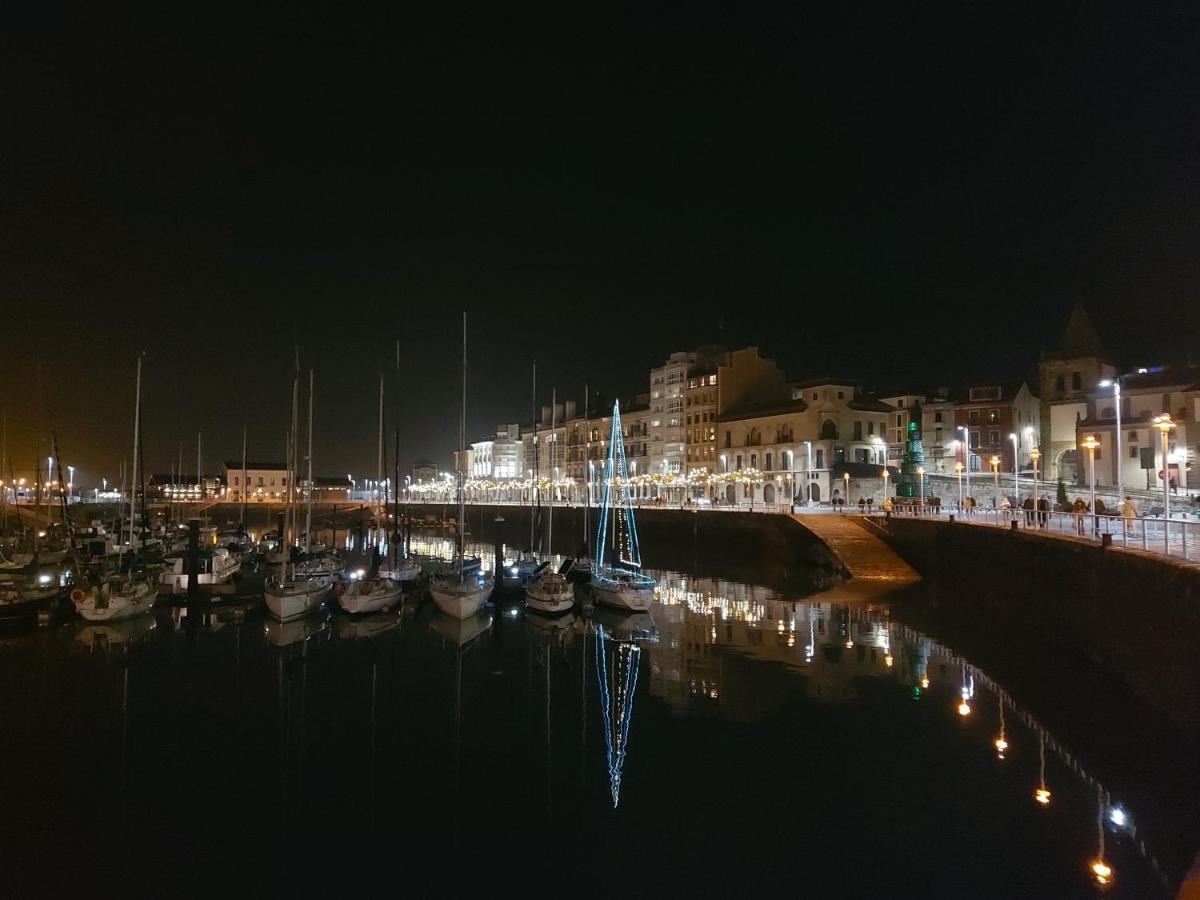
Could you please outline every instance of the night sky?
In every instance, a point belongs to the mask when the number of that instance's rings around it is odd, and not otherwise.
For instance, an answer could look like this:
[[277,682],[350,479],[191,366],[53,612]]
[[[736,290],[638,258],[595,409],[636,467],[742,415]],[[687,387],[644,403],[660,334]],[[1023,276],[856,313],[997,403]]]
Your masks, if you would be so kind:
[[[318,378],[316,467],[322,474],[374,474],[377,372],[389,375],[388,423],[400,415],[403,465],[427,455],[446,465],[457,433],[459,312],[471,311],[470,436],[529,415],[529,360],[538,358],[540,396],[581,397],[585,380],[609,393],[645,390],[648,371],[671,351],[707,342],[756,343],[794,378],[841,372],[892,388],[1021,375],[1082,299],[1109,345],[1125,365],[1185,357],[1200,335],[1199,39],[1194,4],[1130,4],[1113,14],[1083,3],[1059,10],[964,4],[773,4],[592,4],[578,15],[548,6],[534,15],[440,4],[393,4],[390,12],[165,4],[143,15],[29,4],[5,25],[0,113],[0,294],[5,404],[15,468],[32,467],[40,360],[48,417],[86,487],[130,453],[135,354],[145,348],[147,471],[167,471],[181,441],[191,468],[199,429],[209,470],[239,454],[242,423],[249,424],[251,457],[282,457],[294,341]],[[397,380],[394,339],[404,347]]]

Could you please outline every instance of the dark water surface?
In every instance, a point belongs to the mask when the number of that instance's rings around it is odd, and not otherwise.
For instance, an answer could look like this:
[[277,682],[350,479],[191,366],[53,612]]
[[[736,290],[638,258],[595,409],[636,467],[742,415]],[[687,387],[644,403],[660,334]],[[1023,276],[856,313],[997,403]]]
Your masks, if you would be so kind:
[[[333,613],[281,628],[254,611],[191,629],[170,609],[109,629],[69,626],[0,637],[0,832],[5,896],[343,895],[524,894],[1008,897],[1085,897],[1097,894],[1088,867],[1100,852],[1116,873],[1109,896],[1168,897],[1195,849],[1194,760],[1178,759],[1178,810],[1161,799],[1172,778],[1104,737],[1132,721],[1143,735],[1157,718],[1105,689],[1071,661],[1083,697],[1037,677],[1036,663],[968,634],[965,639],[993,664],[1019,672],[1022,692],[999,685],[974,661],[907,624],[922,619],[924,587],[891,604],[830,604],[796,590],[659,572],[663,587],[649,621],[574,614],[549,623],[503,602],[467,627],[440,617],[429,603],[357,622]],[[1035,653],[1055,680],[1053,641]],[[1049,715],[1082,746],[1042,725]],[[1180,744],[1167,734],[1157,749],[1169,755]],[[1001,760],[993,743],[1002,732],[1009,746]],[[1127,815],[1124,829],[1111,824],[1114,807]],[[1041,785],[1051,792],[1048,806],[1034,800]]]

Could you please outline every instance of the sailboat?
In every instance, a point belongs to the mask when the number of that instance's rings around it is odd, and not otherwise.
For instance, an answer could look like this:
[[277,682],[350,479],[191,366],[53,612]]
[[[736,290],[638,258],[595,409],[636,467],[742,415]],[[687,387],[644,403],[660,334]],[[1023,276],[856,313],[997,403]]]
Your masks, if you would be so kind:
[[87,590],[75,588],[70,596],[80,616],[90,622],[104,622],[125,619],[148,612],[153,608],[157,594],[154,584],[149,578],[122,577],[110,579]]
[[438,608],[448,615],[460,620],[465,620],[475,615],[490,596],[494,585],[492,576],[483,573],[478,559],[470,563],[465,558],[465,480],[469,468],[466,447],[466,355],[467,351],[466,316],[463,312],[463,344],[462,399],[460,418],[459,451],[456,456],[458,506],[457,553],[449,569],[431,577],[430,591]]
[[[264,589],[264,596],[267,607],[272,616],[284,623],[302,617],[316,610],[332,591],[333,575],[322,573],[304,577],[297,574],[295,562],[291,558],[291,540],[285,545],[285,556],[280,573],[268,579]],[[295,497],[296,474],[295,455],[296,437],[298,426],[298,390],[299,372],[297,371],[293,382],[292,423],[289,459],[293,464],[289,479],[289,490],[291,497]],[[310,472],[309,481],[311,486],[312,430],[312,401],[313,377],[310,369],[309,402],[308,462]],[[289,502],[293,535],[297,529],[298,512],[294,502]]]
[[[545,614],[556,615],[570,611],[574,607],[575,593],[574,585],[568,581],[565,572],[555,571],[548,560],[539,567],[526,585],[526,604],[529,609]],[[547,544],[547,556],[552,554],[553,519],[555,486],[552,479],[551,484],[548,511]],[[556,391],[552,396],[551,428],[553,432],[556,401]],[[552,475],[555,470],[553,454],[550,461]]]
[[385,577],[365,577],[337,583],[335,590],[339,604],[346,613],[357,615],[387,610],[403,601],[403,586],[401,582]]
[[627,480],[626,461],[619,405],[617,400],[613,405],[609,451],[605,466],[603,504],[600,511],[596,545],[596,563],[591,582],[592,594],[598,602],[626,611],[643,612],[650,608],[656,581],[641,572],[641,557],[634,513]]

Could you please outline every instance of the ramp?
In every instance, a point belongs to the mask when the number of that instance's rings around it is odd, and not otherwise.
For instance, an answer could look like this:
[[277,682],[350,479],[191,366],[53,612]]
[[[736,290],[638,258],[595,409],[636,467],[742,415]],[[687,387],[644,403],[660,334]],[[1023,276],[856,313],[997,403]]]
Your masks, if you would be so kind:
[[892,587],[921,580],[919,574],[879,537],[868,530],[869,526],[859,516],[823,513],[792,514],[794,520],[822,540],[838,558],[854,581],[872,582]]

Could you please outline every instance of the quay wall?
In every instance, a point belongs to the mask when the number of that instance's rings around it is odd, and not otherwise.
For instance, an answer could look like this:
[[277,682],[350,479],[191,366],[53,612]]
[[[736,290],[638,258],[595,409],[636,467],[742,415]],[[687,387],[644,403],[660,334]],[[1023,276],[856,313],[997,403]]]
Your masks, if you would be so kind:
[[1101,546],[1067,536],[1039,534],[931,520],[874,517],[864,527],[881,536],[934,586],[937,605],[964,614],[981,609],[1051,634],[1084,652],[1148,703],[1161,710],[1194,738],[1200,734],[1200,567],[1135,550]]

